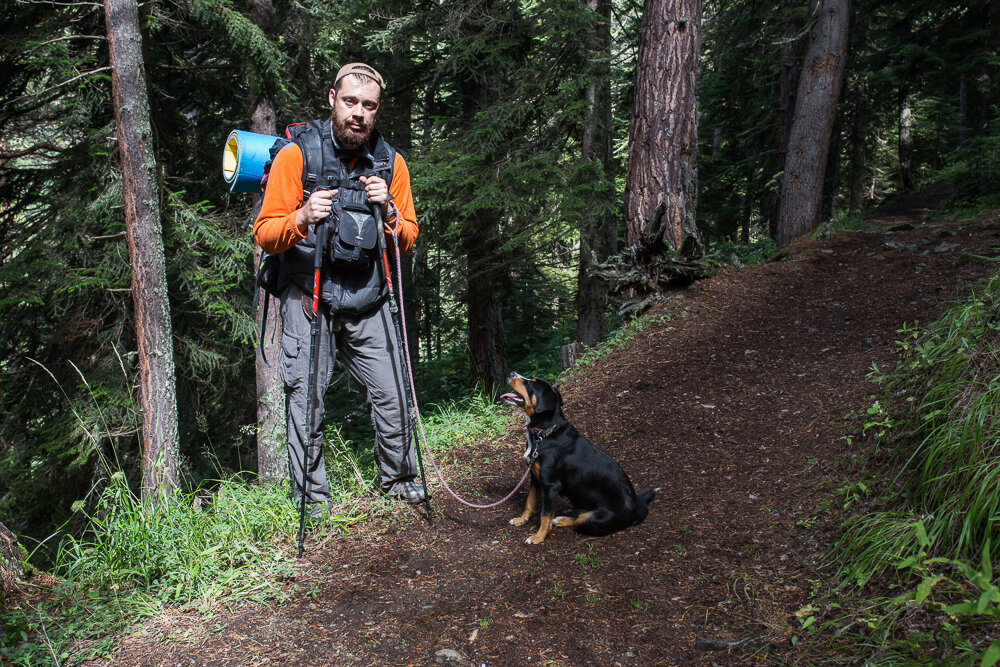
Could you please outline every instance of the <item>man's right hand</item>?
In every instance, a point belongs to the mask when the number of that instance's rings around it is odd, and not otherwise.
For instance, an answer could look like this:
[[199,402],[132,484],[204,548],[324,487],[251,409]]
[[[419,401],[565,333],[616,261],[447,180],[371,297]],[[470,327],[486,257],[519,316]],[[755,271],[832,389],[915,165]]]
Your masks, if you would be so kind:
[[332,211],[333,197],[337,195],[338,190],[333,190],[319,190],[313,193],[300,209],[296,212],[296,223],[301,234],[304,236],[308,233],[308,227],[319,222],[325,221]]

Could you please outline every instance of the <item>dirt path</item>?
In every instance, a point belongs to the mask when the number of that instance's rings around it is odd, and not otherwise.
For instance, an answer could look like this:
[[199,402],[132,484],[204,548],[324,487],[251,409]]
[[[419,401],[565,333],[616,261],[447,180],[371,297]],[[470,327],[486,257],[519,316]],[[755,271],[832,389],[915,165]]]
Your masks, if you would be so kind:
[[[994,255],[1000,243],[1000,213],[962,224],[923,220],[921,200],[908,200],[889,212],[877,233],[842,233],[825,241],[794,244],[789,260],[745,269],[728,268],[657,310],[654,324],[631,343],[562,386],[569,418],[584,434],[617,457],[639,491],[662,486],[645,524],[612,537],[586,540],[558,528],[541,547],[524,544],[528,530],[507,525],[523,504],[524,491],[499,510],[473,512],[437,492],[437,520],[430,527],[409,510],[400,510],[401,522],[378,535],[337,538],[306,552],[309,571],[293,601],[274,609],[250,606],[202,619],[196,612],[168,614],[126,638],[110,660],[92,661],[92,665],[421,665],[442,664],[569,665],[747,664],[789,649],[797,610],[808,601],[813,582],[824,577],[816,562],[834,536],[835,514],[821,509],[844,500],[835,491],[854,449],[842,437],[858,427],[844,416],[863,407],[875,387],[865,379],[873,364],[889,365],[896,332],[904,322],[928,322],[993,266],[980,260],[954,266],[963,252]],[[467,464],[450,468],[462,491],[499,499],[520,475],[521,434],[513,431],[505,440],[465,454]],[[697,647],[698,640],[733,640],[761,637],[731,654]],[[908,220],[913,230],[887,231]],[[446,662],[442,649],[460,656]]]

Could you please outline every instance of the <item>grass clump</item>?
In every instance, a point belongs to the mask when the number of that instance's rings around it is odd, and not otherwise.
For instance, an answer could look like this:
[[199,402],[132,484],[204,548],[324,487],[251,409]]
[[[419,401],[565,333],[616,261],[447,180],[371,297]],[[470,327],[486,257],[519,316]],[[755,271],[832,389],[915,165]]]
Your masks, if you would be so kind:
[[90,510],[84,510],[80,501],[75,509],[86,514],[87,530],[79,537],[64,535],[59,546],[51,586],[42,596],[15,602],[2,616],[6,637],[0,655],[12,664],[26,665],[74,662],[110,649],[110,635],[158,612],[167,604],[194,605],[205,610],[234,599],[264,601],[288,595],[279,582],[293,571],[294,563],[285,556],[299,515],[283,488],[275,485],[256,485],[239,478],[221,482],[211,495],[201,492],[181,494],[145,503],[129,489],[123,473],[114,473]]
[[423,423],[428,447],[434,452],[447,452],[453,449],[466,447],[480,442],[495,440],[503,435],[510,426],[512,412],[507,406],[493,401],[485,394],[475,394],[463,399],[445,404],[432,406],[433,410],[423,416]]
[[993,277],[964,302],[955,304],[925,331],[903,328],[898,366],[884,381],[887,395],[888,415],[881,409],[868,421],[885,431],[883,451],[890,453],[889,464],[895,472],[885,511],[852,521],[843,543],[863,566],[854,572],[862,584],[866,574],[877,574],[925,549],[920,530],[926,532],[928,555],[978,560],[983,544],[992,544],[990,558],[1000,558],[1000,536],[997,521],[1000,513],[1000,365],[1000,275]]
[[922,662],[932,649],[944,664],[993,665],[1000,662],[1000,640],[995,640],[1000,622],[1000,591],[993,567],[1000,555],[1000,322],[1000,274],[979,286],[967,300],[954,304],[927,329],[903,328],[896,368],[879,378],[885,395],[867,410],[866,431],[875,436],[877,451],[886,468],[881,487],[873,490],[874,498],[846,522],[836,550],[846,584],[857,588],[845,597],[840,591],[843,613],[823,624],[837,644],[848,645],[844,658],[874,649],[890,664]]

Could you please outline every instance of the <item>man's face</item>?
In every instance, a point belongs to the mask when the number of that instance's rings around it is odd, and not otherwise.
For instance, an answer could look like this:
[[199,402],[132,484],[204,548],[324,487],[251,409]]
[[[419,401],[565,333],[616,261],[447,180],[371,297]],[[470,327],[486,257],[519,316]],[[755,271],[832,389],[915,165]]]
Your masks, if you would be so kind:
[[338,142],[344,147],[352,150],[358,148],[367,141],[373,129],[380,103],[381,88],[374,81],[366,84],[360,83],[352,74],[341,79],[339,92],[331,89],[328,97],[332,108],[332,120],[334,133]]

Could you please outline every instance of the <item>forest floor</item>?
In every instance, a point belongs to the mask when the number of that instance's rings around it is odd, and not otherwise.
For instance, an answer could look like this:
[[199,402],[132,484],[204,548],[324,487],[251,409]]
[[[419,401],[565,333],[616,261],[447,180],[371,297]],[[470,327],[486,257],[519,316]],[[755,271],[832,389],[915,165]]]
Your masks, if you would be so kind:
[[[837,490],[859,467],[861,417],[878,387],[868,378],[873,366],[891,368],[899,329],[906,323],[926,324],[994,269],[992,261],[957,261],[968,253],[993,256],[1000,245],[1000,212],[965,221],[949,221],[933,211],[942,192],[934,190],[897,201],[860,230],[792,244],[786,259],[744,268],[728,267],[657,307],[648,327],[626,345],[580,371],[561,386],[567,416],[583,434],[617,458],[639,491],[661,487],[645,523],[609,537],[586,539],[559,527],[539,546],[524,544],[530,529],[507,524],[523,508],[525,489],[498,509],[478,511],[462,507],[439,488],[434,497],[435,520],[429,526],[419,508],[398,507],[386,519],[352,527],[350,534],[309,541],[293,596],[281,605],[168,611],[121,638],[114,653],[87,665],[636,665],[792,663],[807,638],[792,646],[801,622],[795,615],[834,575],[826,560],[846,498]],[[522,475],[523,432],[513,427],[505,438],[457,453],[445,471],[456,490],[484,501],[504,496]],[[716,650],[726,642],[752,638],[731,652]],[[530,376],[532,368],[511,369]]]

